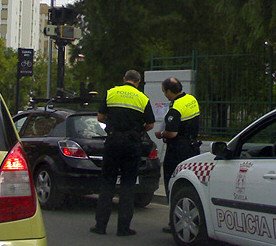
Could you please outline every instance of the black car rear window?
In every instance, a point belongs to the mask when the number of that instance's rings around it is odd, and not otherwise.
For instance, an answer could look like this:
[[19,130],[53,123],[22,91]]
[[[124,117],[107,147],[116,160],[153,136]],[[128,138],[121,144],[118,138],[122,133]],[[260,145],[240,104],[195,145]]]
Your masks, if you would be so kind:
[[56,136],[65,136],[65,124],[62,124],[63,120],[58,118],[57,117],[46,114],[39,114],[31,116],[26,126],[25,130],[23,134],[24,137],[37,137]]
[[99,137],[106,136],[106,133],[104,129],[105,125],[98,122],[97,117],[98,116],[90,115],[71,115],[67,120],[67,136],[69,137],[82,138],[86,138]]

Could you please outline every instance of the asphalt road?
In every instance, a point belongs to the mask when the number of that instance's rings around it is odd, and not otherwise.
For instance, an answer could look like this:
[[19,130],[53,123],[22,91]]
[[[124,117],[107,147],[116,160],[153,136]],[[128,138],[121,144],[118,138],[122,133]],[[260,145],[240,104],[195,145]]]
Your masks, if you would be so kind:
[[162,233],[162,227],[166,226],[168,221],[169,208],[168,206],[155,203],[150,204],[149,207],[136,209],[132,223],[132,228],[137,231],[137,235],[128,237],[120,237],[116,236],[117,215],[117,199],[115,199],[113,212],[107,229],[107,235],[97,235],[89,232],[89,227],[94,225],[95,221],[94,219],[96,204],[96,199],[91,197],[69,202],[67,206],[60,210],[50,211],[43,211],[44,222],[48,239],[48,246],[81,246],[94,245],[115,246],[119,245],[122,246],[126,245],[137,246],[145,245],[156,246],[168,246],[175,245],[171,234]]
[[[137,230],[137,235],[129,237],[116,237],[117,213],[117,204],[118,200],[114,198],[114,207],[107,230],[107,235],[98,235],[89,233],[89,228],[94,225],[95,221],[94,219],[97,198],[93,197],[89,197],[72,200],[62,209],[53,211],[42,211],[48,240],[48,246],[85,246],[90,245],[119,246],[139,246],[143,245],[158,246],[170,246],[175,245],[172,235],[163,233],[162,228],[168,224],[169,208],[166,204],[165,192],[164,191],[163,180],[161,177],[160,182],[160,187],[158,191],[156,191],[156,195],[151,204],[145,208],[136,208],[132,224],[133,229]],[[209,151],[210,147],[210,142],[204,142],[201,149],[202,153]]]

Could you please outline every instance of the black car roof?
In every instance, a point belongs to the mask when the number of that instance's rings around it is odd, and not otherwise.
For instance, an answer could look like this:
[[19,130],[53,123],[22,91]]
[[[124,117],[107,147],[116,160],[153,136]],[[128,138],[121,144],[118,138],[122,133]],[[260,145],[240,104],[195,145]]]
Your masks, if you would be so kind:
[[65,118],[71,115],[97,115],[96,111],[98,107],[94,107],[101,102],[101,100],[93,96],[89,97],[74,97],[70,98],[66,97],[62,98],[58,97],[49,99],[45,98],[30,98],[29,105],[30,107],[26,110],[16,115],[17,116],[21,114],[43,113],[47,112],[48,113],[52,113],[60,115]]
[[97,112],[93,111],[80,111],[64,108],[53,108],[55,109],[50,108],[38,107],[40,108],[33,109],[29,109],[21,112],[14,116],[14,117],[25,114],[42,114],[47,113],[47,114],[51,113],[59,115],[63,118],[67,118],[68,116],[75,115],[91,115],[96,116],[97,114]]

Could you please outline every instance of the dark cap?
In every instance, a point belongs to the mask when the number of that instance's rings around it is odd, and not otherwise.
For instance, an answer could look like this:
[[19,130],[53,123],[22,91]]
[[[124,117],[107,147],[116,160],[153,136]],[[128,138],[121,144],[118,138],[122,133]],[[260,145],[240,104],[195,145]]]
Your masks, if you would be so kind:
[[137,82],[141,81],[141,77],[140,73],[135,70],[129,70],[124,74],[126,75],[124,77],[125,81],[130,81]]

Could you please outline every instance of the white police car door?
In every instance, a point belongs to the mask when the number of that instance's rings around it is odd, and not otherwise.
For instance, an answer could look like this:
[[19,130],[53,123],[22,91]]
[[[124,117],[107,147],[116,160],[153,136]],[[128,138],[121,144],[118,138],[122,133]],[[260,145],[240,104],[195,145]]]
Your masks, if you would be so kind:
[[255,129],[250,130],[238,140],[237,148],[240,149],[238,158],[227,160],[218,160],[212,174],[210,181],[210,201],[212,217],[216,233],[225,239],[232,239],[234,243],[245,244],[258,245],[265,243],[265,245],[276,245],[276,155],[275,151],[276,135],[276,122],[274,119],[268,126],[266,125],[257,130]]

